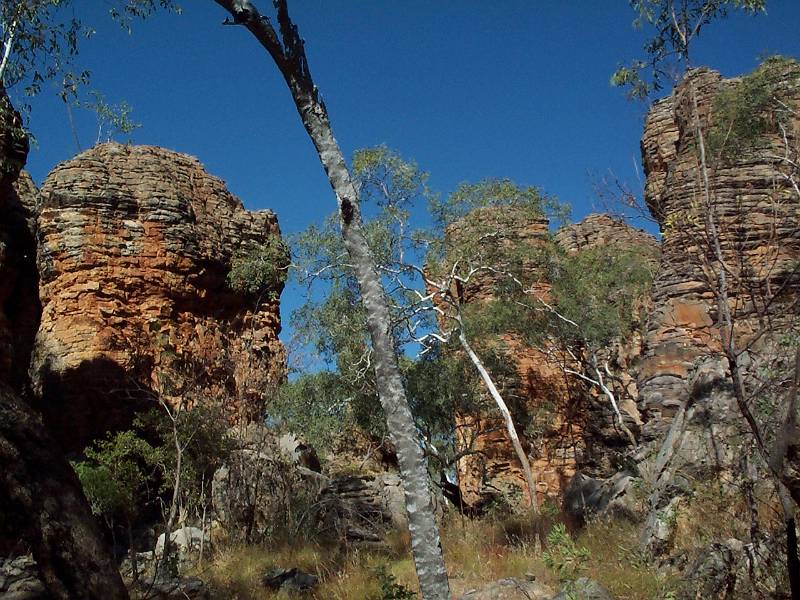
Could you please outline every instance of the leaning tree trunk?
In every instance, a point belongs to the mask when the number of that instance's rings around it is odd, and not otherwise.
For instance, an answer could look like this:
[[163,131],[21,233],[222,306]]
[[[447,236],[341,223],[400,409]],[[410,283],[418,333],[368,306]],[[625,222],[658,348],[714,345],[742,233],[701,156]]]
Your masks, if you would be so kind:
[[249,0],[214,0],[233,15],[233,23],[245,26],[271,55],[287,83],[299,114],[309,136],[314,144],[337,199],[344,243],[353,265],[367,316],[367,323],[372,343],[377,385],[388,428],[396,447],[404,488],[414,560],[423,598],[433,600],[449,600],[450,594],[424,457],[406,397],[391,333],[391,322],[387,300],[375,266],[375,261],[364,234],[361,220],[358,195],[342,153],[334,137],[328,114],[310,74],[301,37],[289,16],[285,0],[275,0],[280,39],[268,18],[260,14]]
[[107,600],[128,599],[128,594],[112,558],[112,553],[89,509],[76,475],[59,450],[57,444],[49,435],[39,417],[4,384],[0,384],[0,465],[0,511],[3,529],[12,528],[29,543],[48,591],[53,598],[67,600]]
[[479,357],[467,340],[463,325],[459,318],[459,341],[473,364],[480,375],[503,417],[508,435],[511,439],[516,454],[522,468],[529,494],[529,503],[535,514],[539,515],[539,507],[535,480],[526,454],[522,446],[509,409]]

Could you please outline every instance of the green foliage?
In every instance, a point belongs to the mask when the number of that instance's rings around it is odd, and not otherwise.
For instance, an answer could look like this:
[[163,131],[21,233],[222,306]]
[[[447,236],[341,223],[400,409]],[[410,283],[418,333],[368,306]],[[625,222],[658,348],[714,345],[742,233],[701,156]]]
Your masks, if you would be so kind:
[[[431,198],[429,207],[439,229],[443,231],[452,225],[465,219],[477,220],[474,215],[479,214],[503,213],[514,212],[514,218],[524,216],[531,220],[544,218],[547,214],[556,220],[562,220],[568,217],[569,212],[566,206],[558,203],[556,199],[545,195],[537,188],[530,186],[518,186],[509,179],[487,179],[475,184],[462,184],[444,200],[435,197]],[[486,213],[475,213],[481,209],[487,209]]]
[[[335,367],[338,379],[326,375],[316,379],[307,379],[285,388],[286,398],[298,401],[295,391],[309,392],[309,385],[325,408],[339,414],[342,400],[347,400],[348,418],[371,435],[381,439],[386,433],[382,410],[378,398],[371,361],[370,341],[366,323],[366,314],[360,300],[357,282],[340,234],[338,218],[333,214],[321,226],[313,225],[290,240],[295,260],[293,274],[308,290],[306,302],[291,316],[297,342],[303,347],[310,350],[328,366]],[[406,161],[384,146],[355,151],[353,158],[353,173],[359,188],[365,214],[369,218],[364,225],[364,233],[379,269],[391,268],[401,262],[413,243],[408,236],[409,207],[430,196],[426,186],[427,176],[415,163]],[[401,313],[404,302],[402,291],[395,289],[392,298],[395,302],[397,327],[393,332],[398,349],[403,345],[403,335]],[[319,386],[328,387],[332,392],[323,392]],[[315,410],[311,413],[317,418],[321,413]]]
[[374,600],[414,600],[419,596],[404,585],[398,583],[395,576],[387,569],[385,565],[379,565],[375,570],[375,576],[377,577],[380,587],[380,595],[374,598]]
[[[93,511],[111,523],[116,519],[134,520],[142,505],[155,499],[158,495],[172,493],[177,462],[177,452],[174,441],[172,423],[162,409],[154,409],[137,417],[134,422],[135,429],[120,432],[98,441],[84,451],[86,459],[72,463]],[[184,507],[197,506],[201,496],[210,501],[209,490],[214,471],[226,460],[233,446],[227,435],[227,422],[213,410],[203,407],[197,407],[191,410],[176,412],[178,440],[183,450],[181,471],[182,489],[180,500]]]
[[557,318],[551,318],[551,324],[557,336],[567,344],[587,345],[596,348],[606,345],[616,338],[627,335],[639,319],[637,303],[651,286],[656,262],[656,251],[646,247],[627,247],[610,244],[583,250],[572,256],[563,254],[551,274],[556,309],[561,315],[574,322],[577,327]]
[[[4,0],[0,6],[0,20],[3,48],[9,47],[9,59],[2,75],[2,82],[7,89],[22,85],[25,95],[32,96],[40,92],[44,84],[50,81],[59,81],[58,93],[64,101],[76,97],[79,87],[89,82],[89,71],[75,69],[75,62],[80,50],[80,40],[91,37],[95,31],[77,17],[75,3],[71,0]],[[128,29],[133,18],[145,18],[154,12],[158,7],[179,12],[179,8],[170,0],[114,0],[109,3],[109,13]]]
[[288,246],[280,236],[276,234],[268,235],[263,243],[251,246],[232,259],[231,269],[228,275],[228,283],[233,290],[261,299],[268,298],[277,298],[285,282],[290,260]]
[[129,430],[110,435],[106,439],[97,441],[85,451],[86,460],[71,463],[80,480],[93,512],[112,522],[115,518],[132,519],[136,515],[149,483],[149,473],[146,466],[156,457],[157,451],[134,431]]
[[722,88],[715,99],[713,107],[713,123],[708,136],[708,145],[711,155],[718,160],[730,160],[749,150],[768,134],[780,133],[780,126],[785,126],[791,115],[791,110],[784,101],[790,86],[796,86],[800,73],[800,66],[795,60],[779,56],[774,56],[767,59],[752,73]]
[[434,199],[429,205],[437,226],[429,236],[426,268],[434,278],[450,273],[455,265],[457,275],[464,277],[479,271],[485,276],[492,274],[494,294],[503,294],[505,288],[518,289],[520,283],[530,284],[530,276],[547,258],[548,239],[546,217],[553,221],[565,222],[569,214],[569,207],[546,195],[536,188],[518,186],[509,180],[487,180],[474,184],[463,184],[444,201]]
[[[93,102],[82,102],[78,105],[96,113],[98,129],[96,143],[110,140],[116,135],[128,135],[143,125],[131,120],[132,108],[124,101],[114,105],[108,104],[101,93],[93,91],[89,94],[93,97]],[[105,129],[105,139],[103,135]]]
[[[418,359],[404,361],[403,368],[407,397],[417,426],[429,445],[429,459],[433,468],[446,469],[452,465],[457,452],[462,449],[457,447],[455,435],[455,417],[467,415],[476,416],[484,415],[495,410],[474,367],[452,342],[450,344],[438,346]],[[515,372],[511,373],[504,369],[509,363],[496,353],[483,351],[486,365],[501,393],[506,394],[510,386],[518,384]]]
[[316,373],[305,373],[296,379],[281,386],[276,399],[270,405],[269,417],[281,426],[312,441],[317,450],[329,450],[334,444],[338,434],[352,426],[354,419],[351,407],[352,399],[349,387],[340,374],[327,371]]
[[373,202],[379,206],[395,205],[404,206],[416,199],[430,194],[427,186],[428,174],[420,169],[415,162],[405,160],[397,153],[384,145],[356,150],[353,155],[352,164],[353,174],[358,181],[361,189],[361,202]]
[[713,21],[725,18],[731,10],[741,10],[750,14],[765,12],[766,0],[628,0],[636,15],[633,25],[637,30],[646,26],[654,32],[653,37],[649,38],[643,48],[646,58],[633,61],[627,66],[620,66],[611,78],[611,85],[628,88],[628,95],[635,99],[645,99],[652,93],[662,89],[664,79],[675,82],[690,64],[690,48],[702,29]]
[[[209,501],[208,491],[214,472],[225,462],[233,447],[232,441],[228,436],[228,423],[217,409],[200,405],[188,410],[175,411],[177,437],[182,450],[181,481],[181,501],[184,506],[197,506],[202,495]],[[133,424],[143,437],[153,440],[153,452],[146,457],[148,464],[160,475],[160,493],[172,492],[177,464],[177,457],[172,420],[167,415],[163,408],[155,408],[139,415]]]
[[571,582],[578,578],[585,569],[591,556],[587,548],[578,546],[567,531],[563,523],[554,525],[547,538],[547,548],[542,554],[543,561],[548,568],[554,570],[561,582]]

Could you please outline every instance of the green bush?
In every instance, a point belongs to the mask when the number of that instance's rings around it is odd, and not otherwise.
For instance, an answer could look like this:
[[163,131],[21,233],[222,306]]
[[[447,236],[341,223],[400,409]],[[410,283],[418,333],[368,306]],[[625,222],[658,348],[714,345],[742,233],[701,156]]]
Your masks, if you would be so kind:
[[252,246],[234,257],[228,277],[228,284],[235,291],[263,299],[276,298],[279,294],[286,279],[290,258],[288,246],[280,236],[276,234],[268,236],[264,243]]
[[111,525],[118,518],[125,521],[131,520],[139,513],[139,506],[148,486],[149,478],[145,471],[148,463],[156,452],[152,446],[133,431],[128,430],[110,436],[106,439],[97,441],[85,451],[86,460],[72,463],[82,485],[85,494],[94,513],[101,516]]
[[416,600],[417,594],[410,590],[404,585],[397,583],[395,576],[382,564],[374,570],[380,586],[380,596],[373,600]]
[[591,555],[587,548],[578,546],[567,531],[563,523],[555,524],[547,538],[547,548],[542,555],[543,561],[548,568],[555,571],[560,581],[565,582],[571,582],[578,578],[586,567]]
[[713,124],[708,137],[708,145],[713,157],[724,162],[733,159],[759,143],[765,135],[779,133],[781,125],[787,122],[791,114],[791,110],[784,101],[788,87],[795,86],[800,76],[800,65],[795,60],[779,56],[774,56],[767,59],[752,73],[722,88],[715,99],[713,106]]

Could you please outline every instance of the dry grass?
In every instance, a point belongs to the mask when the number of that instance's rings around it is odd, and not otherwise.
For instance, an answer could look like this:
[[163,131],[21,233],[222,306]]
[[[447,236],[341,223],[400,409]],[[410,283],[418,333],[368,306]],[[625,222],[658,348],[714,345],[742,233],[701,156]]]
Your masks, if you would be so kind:
[[589,524],[577,537],[577,544],[585,547],[590,551],[591,557],[586,568],[585,575],[602,583],[610,592],[613,597],[619,600],[630,600],[661,599],[676,588],[676,582],[668,576],[659,572],[648,562],[647,557],[638,549],[638,540],[639,526],[624,520],[600,519]]
[[[212,564],[199,575],[213,586],[216,598],[236,600],[275,600],[288,597],[285,592],[275,593],[264,589],[260,583],[261,576],[273,566],[296,567],[319,576],[320,583],[313,593],[303,596],[309,600],[379,600],[381,596],[377,570],[381,566],[394,576],[397,583],[416,591],[417,585],[407,532],[390,535],[386,550],[340,550],[309,544],[298,547],[229,547],[218,552]],[[442,541],[454,598],[489,581],[507,577],[532,577],[558,591],[559,583],[554,573],[547,569],[534,548],[537,531],[544,543],[551,519],[540,523],[524,515],[503,519],[468,520],[452,514],[444,523]],[[600,521],[591,524],[578,535],[577,542],[590,550],[591,556],[583,573],[601,582],[620,600],[650,600],[663,597],[671,582],[651,569],[636,552],[636,527],[628,523]]]

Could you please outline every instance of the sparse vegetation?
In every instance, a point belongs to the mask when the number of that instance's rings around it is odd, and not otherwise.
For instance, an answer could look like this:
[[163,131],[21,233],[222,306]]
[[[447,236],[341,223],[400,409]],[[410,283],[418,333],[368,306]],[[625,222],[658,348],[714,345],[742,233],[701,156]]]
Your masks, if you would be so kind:
[[232,289],[239,292],[248,294],[262,301],[268,299],[276,299],[286,279],[289,262],[289,250],[284,240],[278,235],[269,235],[263,243],[248,248],[240,253],[232,260],[231,269],[228,275],[228,282]]
[[[442,532],[443,547],[453,592],[456,596],[490,581],[511,577],[532,577],[555,590],[578,573],[591,577],[603,585],[619,600],[658,600],[667,598],[677,583],[653,567],[635,546],[636,527],[628,522],[602,520],[591,523],[574,539],[559,522],[551,529],[544,554],[534,552],[534,528],[520,531],[519,524],[500,518],[468,520],[452,515],[446,522]],[[291,565],[318,575],[321,580],[319,587],[304,597],[316,600],[351,600],[355,598],[382,600],[386,598],[414,598],[417,588],[408,546],[392,550],[366,550],[352,549],[343,552],[310,543],[300,547],[282,546],[255,547],[235,546],[221,551],[204,574],[213,584],[220,597],[242,600],[283,599],[285,592],[270,592],[261,586],[260,579],[264,572],[276,564]],[[554,561],[549,567],[549,555]]]

